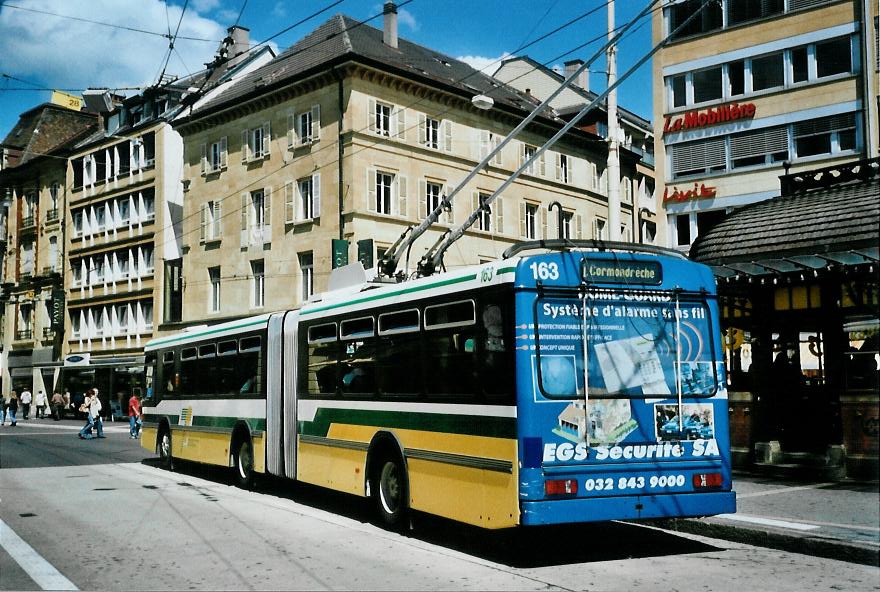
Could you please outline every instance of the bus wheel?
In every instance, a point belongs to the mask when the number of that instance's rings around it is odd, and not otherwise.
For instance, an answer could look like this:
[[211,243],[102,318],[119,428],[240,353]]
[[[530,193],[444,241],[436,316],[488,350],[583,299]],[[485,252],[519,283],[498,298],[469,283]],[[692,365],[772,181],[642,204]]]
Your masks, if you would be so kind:
[[407,510],[407,502],[408,496],[405,470],[399,459],[385,457],[377,469],[374,481],[374,496],[380,517],[388,527],[395,528],[402,526]]
[[167,427],[160,430],[158,441],[158,452],[163,466],[169,470],[173,470],[174,466],[172,452],[172,443],[170,431]]
[[252,489],[254,482],[253,451],[252,445],[249,439],[243,439],[237,449],[234,456],[235,478],[236,484],[243,489]]

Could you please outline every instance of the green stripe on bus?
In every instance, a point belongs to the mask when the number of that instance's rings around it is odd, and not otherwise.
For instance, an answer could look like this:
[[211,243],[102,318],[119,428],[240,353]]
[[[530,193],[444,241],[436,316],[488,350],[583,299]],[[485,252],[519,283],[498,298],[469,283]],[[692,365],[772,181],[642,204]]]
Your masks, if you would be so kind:
[[499,268],[496,272],[496,276],[501,275],[505,273],[512,273],[516,271],[516,267],[508,267],[506,268]]
[[458,415],[431,413],[404,412],[377,410],[342,409],[334,408],[322,408],[317,410],[314,421],[300,421],[301,434],[326,437],[331,424],[344,424],[427,431],[435,432],[514,439],[516,435],[516,418],[485,416]]
[[150,347],[167,344],[176,341],[195,338],[226,331],[257,325],[268,323],[268,318],[251,321],[236,325],[208,330],[181,334],[165,338],[154,340],[147,344]]
[[[231,430],[237,422],[242,420],[246,422],[252,431],[265,431],[266,427],[266,420],[263,418],[246,418],[219,416],[195,416],[190,427],[196,428],[201,427],[226,428]],[[172,428],[179,425],[179,415],[153,414],[144,414],[143,420],[145,424],[157,424],[163,418],[168,418]]]
[[465,276],[442,281],[421,286],[417,286],[400,290],[385,294],[381,294],[316,308],[301,311],[300,315],[302,316],[333,309],[382,299],[444,286],[471,281],[476,279],[476,274]]

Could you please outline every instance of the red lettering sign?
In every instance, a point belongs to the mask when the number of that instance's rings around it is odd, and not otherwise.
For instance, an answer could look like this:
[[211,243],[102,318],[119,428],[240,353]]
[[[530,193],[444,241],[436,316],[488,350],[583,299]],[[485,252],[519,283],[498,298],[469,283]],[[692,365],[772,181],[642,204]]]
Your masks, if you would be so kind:
[[674,202],[683,202],[698,199],[712,198],[716,196],[716,187],[708,187],[703,184],[694,183],[694,189],[680,190],[673,185],[671,194],[669,186],[665,189],[663,197],[663,203]]
[[674,117],[670,116],[665,117],[663,133],[671,133],[683,130],[700,128],[743,119],[753,119],[756,113],[756,106],[751,103],[732,103],[719,106],[715,108],[709,108],[703,111],[698,110],[686,112],[683,116]]

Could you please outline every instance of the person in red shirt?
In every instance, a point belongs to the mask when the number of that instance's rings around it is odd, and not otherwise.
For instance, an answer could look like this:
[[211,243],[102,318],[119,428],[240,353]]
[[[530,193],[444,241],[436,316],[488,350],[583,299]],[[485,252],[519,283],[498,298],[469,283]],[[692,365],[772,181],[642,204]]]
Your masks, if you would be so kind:
[[142,414],[140,402],[136,395],[132,394],[128,404],[130,425],[130,439],[135,439],[139,437],[140,433],[140,427],[142,424],[141,414]]

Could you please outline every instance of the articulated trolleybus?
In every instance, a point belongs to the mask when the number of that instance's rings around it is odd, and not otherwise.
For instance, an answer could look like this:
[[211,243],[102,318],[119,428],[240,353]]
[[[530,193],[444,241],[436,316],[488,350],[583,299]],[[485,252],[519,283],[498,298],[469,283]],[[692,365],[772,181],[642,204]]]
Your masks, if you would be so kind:
[[156,451],[170,466],[175,458],[229,467],[241,485],[249,486],[257,473],[267,473],[371,498],[386,524],[399,524],[410,509],[488,528],[610,520],[705,515],[733,512],[726,393],[714,282],[710,270],[671,251],[619,245],[548,241],[539,245],[519,244],[505,260],[401,283],[385,284],[362,281],[340,288],[337,274],[329,291],[296,310],[263,315],[153,340],[146,347],[150,396],[145,405],[143,445]]

